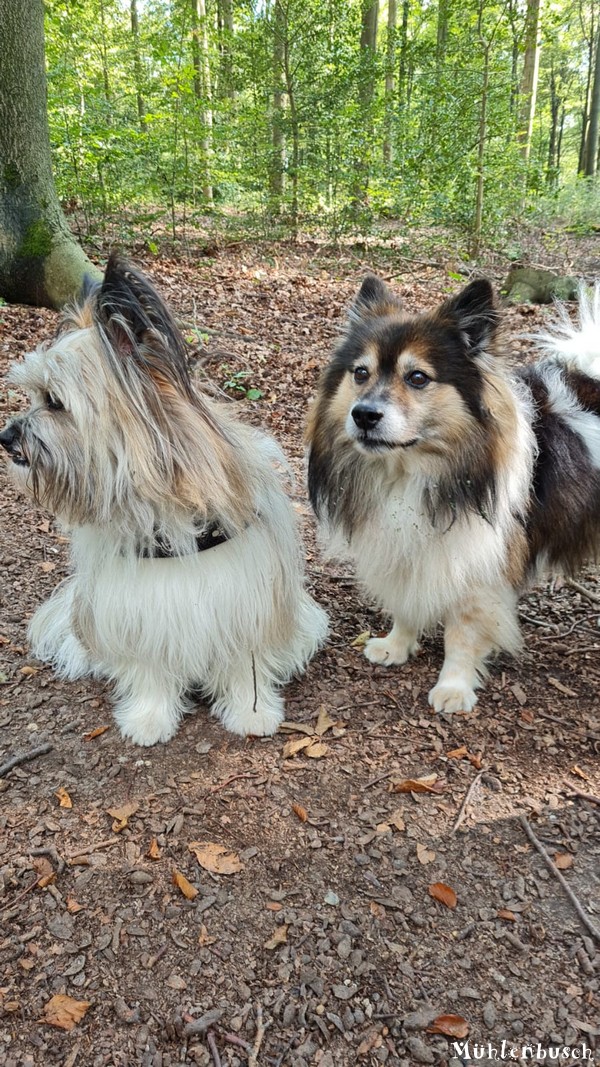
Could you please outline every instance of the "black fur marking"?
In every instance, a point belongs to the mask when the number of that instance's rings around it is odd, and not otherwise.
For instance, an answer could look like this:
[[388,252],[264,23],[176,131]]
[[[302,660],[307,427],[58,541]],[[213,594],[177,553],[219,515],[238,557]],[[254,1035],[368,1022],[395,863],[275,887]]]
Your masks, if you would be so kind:
[[177,389],[192,399],[193,393],[189,374],[187,347],[171,313],[162,299],[148,280],[113,251],[109,257],[103,282],[96,294],[95,319],[106,335],[113,349],[127,358],[131,357],[144,371],[155,371],[167,379]]
[[[551,566],[564,568],[569,573],[575,572],[582,564],[598,555],[600,547],[600,471],[593,467],[585,442],[551,407],[547,386],[538,369],[534,366],[522,370],[521,376],[531,391],[536,407],[536,415],[533,427],[538,443],[539,451],[534,469],[531,509],[526,528],[530,548],[529,565],[532,570],[540,556],[545,556]],[[563,378],[586,409],[600,415],[600,383],[572,371],[566,371]]]

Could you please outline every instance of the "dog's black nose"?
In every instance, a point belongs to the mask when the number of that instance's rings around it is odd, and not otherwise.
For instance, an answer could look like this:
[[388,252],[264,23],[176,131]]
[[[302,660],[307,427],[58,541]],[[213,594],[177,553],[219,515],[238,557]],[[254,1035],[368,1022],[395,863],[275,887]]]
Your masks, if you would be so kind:
[[18,437],[18,432],[14,424],[9,424],[0,434],[0,444],[9,454],[13,449]]
[[365,403],[355,404],[351,411],[352,417],[357,426],[365,433],[374,428],[383,416],[383,412],[373,405]]

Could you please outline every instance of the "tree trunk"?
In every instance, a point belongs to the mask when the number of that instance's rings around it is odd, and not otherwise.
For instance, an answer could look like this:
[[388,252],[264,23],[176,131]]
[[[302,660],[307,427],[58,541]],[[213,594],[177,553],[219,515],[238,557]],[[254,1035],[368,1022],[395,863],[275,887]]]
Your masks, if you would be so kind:
[[272,83],[273,89],[271,124],[271,158],[269,170],[269,199],[271,212],[277,216],[281,211],[284,188],[284,159],[285,147],[284,124],[284,96],[283,75],[285,44],[287,30],[285,13],[280,0],[276,0],[273,13]]
[[143,131],[145,127],[145,104],[142,89],[142,69],[137,0],[130,0],[131,29],[132,33],[133,56],[137,103],[138,117],[141,130]]
[[583,175],[585,167],[590,103],[594,62],[595,25],[594,12],[594,5],[592,4],[591,12],[590,33],[589,38],[585,37],[587,44],[587,59],[588,57],[586,84],[585,88],[582,112],[582,120],[578,166],[578,173]]
[[377,41],[378,0],[362,0],[360,47],[360,63],[358,92],[360,129],[359,150],[354,163],[354,180],[353,201],[356,206],[365,205],[367,201],[370,167],[370,154],[372,142],[372,108],[375,86],[375,68]]
[[527,9],[525,33],[525,57],[520,96],[520,109],[518,138],[524,163],[528,163],[530,154],[536,103],[540,55],[539,28],[542,0],[527,0]]
[[489,85],[490,54],[491,46],[489,42],[484,48],[484,64],[481,97],[478,138],[477,172],[475,211],[471,252],[476,257],[479,253],[481,241],[483,218],[484,192],[485,162],[485,151],[487,135],[487,116]]
[[388,10],[385,82],[385,121],[383,151],[384,163],[389,164],[392,158],[392,141],[394,106],[395,84],[396,45],[397,27],[397,0],[388,0]]
[[589,122],[586,145],[584,172],[586,177],[592,177],[596,174],[597,163],[600,117],[600,28],[597,34],[597,43],[594,67],[594,75],[589,117]]
[[44,12],[42,0],[0,0],[0,23],[3,35],[3,53],[0,67],[0,296],[9,301],[59,308],[79,293],[86,273],[100,278],[101,274],[89,261],[70,233],[60,207],[53,180],[47,114],[47,97],[44,50]]
[[211,85],[206,7],[205,0],[190,0],[192,24],[192,58],[194,69],[194,91],[201,110],[202,134],[200,144],[203,165],[202,186],[203,201],[208,205],[213,205],[213,192],[210,173],[210,163],[212,151],[212,134],[213,120],[211,102]]
[[220,79],[219,94],[221,98],[235,99],[235,94],[233,79],[233,64],[232,55],[234,31],[233,9],[232,0],[219,0],[218,8],[219,14],[220,48]]

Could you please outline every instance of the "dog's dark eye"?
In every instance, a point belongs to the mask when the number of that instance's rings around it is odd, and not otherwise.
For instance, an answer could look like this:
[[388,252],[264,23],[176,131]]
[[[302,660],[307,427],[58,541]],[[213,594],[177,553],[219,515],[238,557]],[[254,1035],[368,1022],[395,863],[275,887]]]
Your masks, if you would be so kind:
[[361,384],[367,381],[369,377],[369,372],[367,368],[362,366],[358,366],[360,367],[355,368],[353,373],[354,379],[357,384]]
[[414,388],[421,389],[425,387],[431,380],[425,372],[416,370],[406,375],[405,381]]
[[45,395],[44,400],[46,407],[50,410],[55,411],[59,411],[64,410],[64,406],[62,402],[52,394],[48,392]]

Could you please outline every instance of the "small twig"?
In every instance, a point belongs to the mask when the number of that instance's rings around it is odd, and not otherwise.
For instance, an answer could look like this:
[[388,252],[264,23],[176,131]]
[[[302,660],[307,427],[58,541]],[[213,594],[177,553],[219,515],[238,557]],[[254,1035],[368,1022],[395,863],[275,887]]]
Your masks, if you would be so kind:
[[223,1040],[235,1046],[239,1047],[243,1049],[247,1052],[251,1052],[252,1046],[246,1041],[241,1038],[235,1034],[231,1033],[227,1033],[223,1035]]
[[0,766],[0,779],[4,777],[11,770],[15,767],[22,764],[33,760],[40,756],[46,754],[52,750],[54,746],[50,743],[46,743],[40,746],[20,755],[15,756]]
[[223,782],[210,788],[205,795],[205,796],[213,794],[225,788],[233,782],[240,779],[255,779],[265,777],[259,772],[253,772],[249,773],[242,773],[231,776]]
[[530,841],[541,856],[550,872],[555,876],[569,898],[582,922],[595,939],[600,942],[600,929],[596,927],[582,906],[579,900],[555,864],[542,844],[536,836],[524,815],[519,815],[519,821]]
[[214,1065],[214,1067],[222,1067],[222,1063],[216,1044],[214,1033],[210,1029],[207,1033],[207,1043],[211,1053]]
[[152,969],[156,964],[166,953],[169,947],[168,942],[165,942],[157,952],[156,954],[148,959],[146,966],[147,969]]
[[251,654],[252,669],[253,683],[253,707],[252,709],[254,715],[257,710],[257,683],[256,674],[255,657],[253,651]]
[[36,888],[41,879],[42,875],[38,875],[35,880],[31,883],[15,898],[2,909],[2,912],[9,911],[27,895],[31,891]]
[[600,797],[585,792],[580,790],[576,787],[566,780],[564,780],[564,783],[571,793],[582,799],[595,804],[600,805]]
[[253,1047],[248,1057],[247,1067],[258,1067],[258,1056],[264,1037],[266,1030],[270,1024],[270,1021],[264,1022],[263,1017],[262,1005],[258,1002],[256,1008],[256,1024],[257,1030]]
[[365,791],[383,780],[388,778],[392,775],[393,771],[389,771],[375,778],[370,780],[362,787],[362,791]]
[[464,820],[466,816],[467,809],[472,796],[480,781],[484,772],[482,769],[472,781],[464,798],[460,808],[454,825],[452,829],[452,833],[455,833]]
[[590,600],[595,603],[600,603],[600,595],[588,589],[588,588],[572,578],[566,578],[565,584]]
[[112,838],[105,839],[99,842],[85,846],[80,849],[66,855],[67,862],[71,863],[90,854],[107,847],[111,846],[119,841],[119,835],[115,834]]

